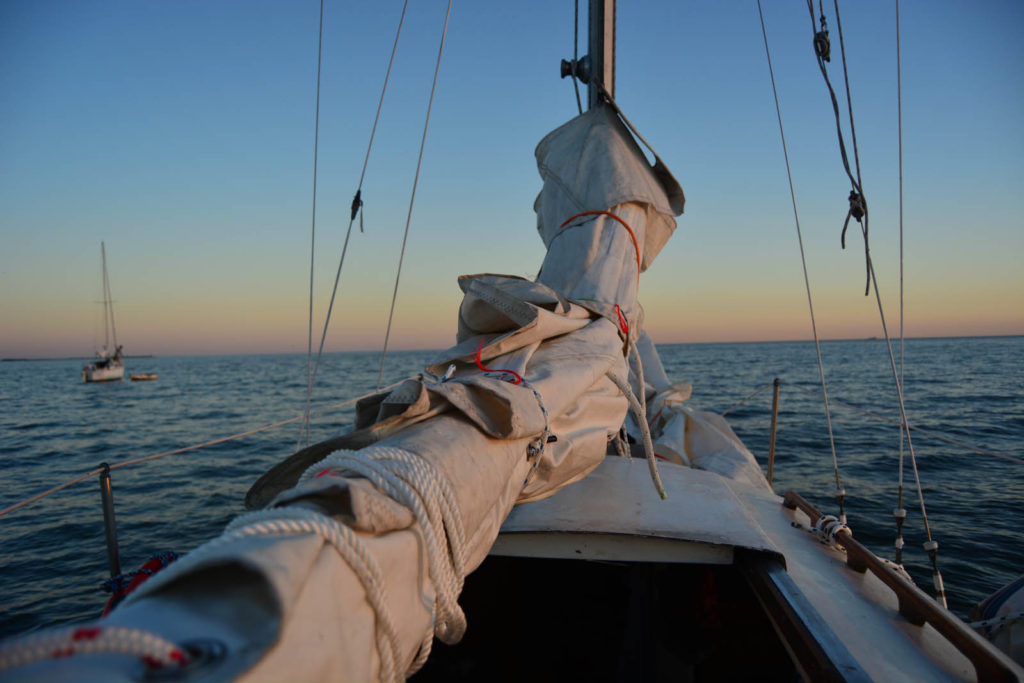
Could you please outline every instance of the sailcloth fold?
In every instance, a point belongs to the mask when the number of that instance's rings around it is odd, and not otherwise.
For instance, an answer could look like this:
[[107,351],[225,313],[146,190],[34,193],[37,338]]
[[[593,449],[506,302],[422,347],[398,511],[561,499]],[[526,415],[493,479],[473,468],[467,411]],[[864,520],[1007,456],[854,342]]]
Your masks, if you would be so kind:
[[[326,457],[300,453],[260,481],[259,495],[249,495],[266,508],[235,520],[223,534],[146,582],[102,623],[145,627],[179,644],[217,642],[227,657],[207,664],[207,675],[253,680],[400,679],[417,668],[429,652],[433,636],[455,643],[466,626],[456,600],[464,576],[483,561],[513,505],[546,497],[586,475],[604,459],[608,442],[622,426],[629,404],[611,377],[629,378],[628,340],[638,338],[643,314],[637,301],[638,279],[673,232],[683,193],[662,165],[651,166],[612,106],[594,108],[547,135],[536,150],[544,186],[536,203],[539,230],[548,250],[537,282],[489,273],[459,278],[464,297],[459,312],[456,342],[417,378],[358,406],[356,434],[346,447]],[[80,679],[88,670],[50,661],[48,675],[64,674]],[[117,680],[105,660],[103,680]]]

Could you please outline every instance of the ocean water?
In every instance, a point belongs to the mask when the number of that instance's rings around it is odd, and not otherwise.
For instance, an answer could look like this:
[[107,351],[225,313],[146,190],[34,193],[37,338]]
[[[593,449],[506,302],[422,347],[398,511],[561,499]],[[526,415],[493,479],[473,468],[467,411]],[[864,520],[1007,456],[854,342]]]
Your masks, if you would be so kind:
[[[131,358],[127,372],[158,372],[158,381],[84,385],[79,378],[80,360],[0,362],[0,509],[94,469],[102,462],[115,463],[241,433],[300,415],[305,407],[306,358],[297,354],[242,356]],[[782,382],[774,484],[777,493],[796,489],[826,512],[835,513],[835,482],[813,342],[672,345],[659,347],[668,377],[693,383],[692,405],[722,413],[759,389],[765,389],[728,413],[730,423],[764,467],[768,449],[772,379]],[[295,450],[300,428],[294,424],[112,472],[122,571],[134,570],[153,553],[169,550],[185,552],[216,535],[242,509],[245,492],[262,473]],[[930,525],[953,611],[964,617],[970,607],[1024,571],[1024,465],[914,431],[912,437]],[[101,589],[107,569],[98,479],[93,477],[0,518],[0,636],[97,618],[108,596]],[[905,350],[906,407],[911,425],[977,448],[1020,459],[1024,442],[1024,338],[1018,337],[907,340]],[[847,513],[855,536],[883,557],[892,557],[900,446],[896,394],[884,341],[822,342],[841,482],[847,493]],[[353,409],[331,407],[374,390],[380,356],[374,352],[325,355],[313,401],[312,440],[329,438],[350,428]],[[919,586],[932,593],[921,514],[909,459],[905,463],[904,506],[907,510],[905,564]],[[415,373],[434,356],[432,352],[389,353],[384,385]]]

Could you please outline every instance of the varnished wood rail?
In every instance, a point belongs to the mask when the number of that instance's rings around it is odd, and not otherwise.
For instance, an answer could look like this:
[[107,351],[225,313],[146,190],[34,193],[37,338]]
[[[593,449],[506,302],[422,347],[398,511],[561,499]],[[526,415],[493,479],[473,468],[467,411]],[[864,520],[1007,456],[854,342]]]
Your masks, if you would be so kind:
[[[859,572],[870,571],[896,594],[899,605],[899,613],[911,623],[920,626],[928,623],[966,657],[970,660],[974,667],[979,681],[1019,681],[1018,670],[1009,658],[954,615],[909,581],[888,566],[879,558],[856,540],[848,529],[842,529],[836,533],[836,542],[846,550],[848,567]],[[823,514],[796,492],[786,491],[783,505],[790,509],[798,509],[808,516],[813,526]]]

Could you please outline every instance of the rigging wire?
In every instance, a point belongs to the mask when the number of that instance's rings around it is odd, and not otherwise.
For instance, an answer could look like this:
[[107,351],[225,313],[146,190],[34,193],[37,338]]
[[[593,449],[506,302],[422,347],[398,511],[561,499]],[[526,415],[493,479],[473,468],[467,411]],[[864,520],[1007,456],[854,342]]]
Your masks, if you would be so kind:
[[[352,202],[350,220],[346,233],[320,341],[315,364],[309,377],[307,392],[306,416],[300,434],[298,446],[304,439],[308,441],[309,427],[309,413],[312,391],[321,361],[327,333],[329,326],[352,229],[356,216],[360,217],[360,232],[363,232],[363,202],[361,193],[387,89],[408,6],[408,0],[405,0],[400,17],[380,95],[376,112],[370,135],[357,189]],[[319,65],[318,67],[318,100],[319,98]],[[312,256],[311,258],[311,290],[312,286]],[[312,292],[310,316],[312,320]]]
[[[820,21],[823,30],[815,33],[815,45],[819,66],[828,86],[836,118],[844,167],[854,186],[850,196],[850,208],[844,228],[844,232],[851,216],[860,222],[865,242],[865,258],[867,274],[866,296],[873,287],[896,390],[901,421],[917,489],[919,505],[927,541],[924,545],[932,566],[933,580],[937,599],[943,606],[947,606],[946,595],[941,573],[938,568],[937,555],[938,543],[932,537],[924,500],[918,467],[906,415],[902,378],[896,364],[891,339],[887,325],[876,275],[871,258],[868,242],[868,219],[867,204],[863,195],[859,156],[856,139],[845,47],[838,1],[833,1],[839,35],[851,133],[857,177],[852,177],[843,139],[837,101],[824,64],[827,60],[818,48],[822,42],[827,43],[827,32],[825,18],[822,11]],[[814,29],[814,18],[813,0],[808,0],[808,4]],[[820,40],[822,31],[826,40]],[[896,514],[902,514],[898,508]]]
[[[869,263],[868,226],[867,205],[861,182],[859,158],[856,147],[855,132],[852,137],[857,173],[855,177],[851,169],[842,128],[838,100],[824,64],[830,60],[830,44],[825,17],[822,10],[820,18],[821,31],[815,31],[815,15],[812,0],[807,0],[814,34],[814,46],[819,68],[828,88],[835,118],[839,145],[843,165],[852,187],[849,197],[849,207],[841,234],[841,245],[845,250],[845,239],[850,219],[855,218],[861,226],[865,247],[865,260]],[[844,77],[847,73],[845,53],[842,35],[841,24],[838,18],[838,6],[836,3],[837,24],[840,34],[844,72]],[[849,81],[846,77],[846,90],[851,127],[853,132],[852,104],[850,97]],[[869,295],[870,279],[869,273],[866,277],[865,296]]]
[[572,80],[574,87],[576,100],[579,114],[582,114],[582,107],[578,79],[575,73],[578,63],[578,38],[579,16],[579,0],[575,0],[574,5],[574,38],[573,61],[573,71]]
[[[896,28],[897,113],[898,147],[898,195],[899,269],[899,340],[900,346],[899,382],[902,387],[904,383],[905,336],[904,329],[904,207],[902,128],[901,37],[899,0],[895,0]],[[904,543],[902,536],[902,528],[906,513],[903,504],[905,431],[910,427],[901,421],[899,443],[899,468],[897,506],[893,513],[897,526],[897,534],[895,542],[896,554],[896,562],[902,565],[902,550]]]
[[[212,440],[206,442],[116,463],[108,467],[110,471],[196,450],[231,441],[255,434],[275,429],[298,422],[304,418],[303,414],[295,417]],[[100,473],[104,471],[105,467],[98,467],[81,475],[34,496],[0,510],[1,516],[53,494]],[[353,405],[364,399],[368,398],[373,394],[365,394],[358,397],[341,402],[321,409],[317,414],[325,414],[329,411],[335,410]],[[389,390],[400,385],[401,381],[384,388]]]
[[[313,173],[310,264],[308,329],[307,342],[307,390],[306,403],[304,415],[308,416],[311,402],[313,378],[312,361],[312,344],[314,289],[315,230],[316,216],[316,203],[318,160],[318,143],[320,100],[322,60],[323,26],[324,0],[320,1],[318,44],[318,51],[315,108]],[[300,430],[299,445],[305,436],[308,442],[308,419],[305,419]]]
[[433,79],[414,178],[396,276],[377,380],[377,388],[380,389],[396,302],[402,267],[408,238],[415,199],[432,109],[446,37],[450,16],[452,0],[448,0],[446,13],[435,68]]
[[806,259],[790,163],[781,114],[781,109],[771,59],[761,1],[757,0],[767,60],[768,64],[787,173],[802,265],[816,352],[830,446],[832,454],[836,495],[840,513],[840,521],[846,524],[845,505],[845,493],[841,484],[831,416],[831,412],[819,337],[817,329]]

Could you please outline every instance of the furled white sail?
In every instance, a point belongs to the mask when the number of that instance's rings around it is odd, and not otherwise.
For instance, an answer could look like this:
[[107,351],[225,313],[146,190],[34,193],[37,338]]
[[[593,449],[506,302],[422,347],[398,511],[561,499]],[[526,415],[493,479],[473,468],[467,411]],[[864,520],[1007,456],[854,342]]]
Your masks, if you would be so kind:
[[[537,158],[544,185],[536,204],[539,231],[549,250],[537,282],[499,275],[466,276],[459,280],[465,296],[459,312],[457,342],[421,377],[361,405],[358,420],[370,444],[359,450],[338,452],[311,467],[296,485],[280,492],[267,509],[239,518],[219,537],[169,567],[138,589],[99,625],[144,628],[194,651],[225,649],[214,676],[262,680],[399,679],[421,664],[434,635],[446,642],[457,642],[465,626],[456,599],[463,576],[482,562],[515,503],[542,498],[585,476],[603,460],[609,440],[622,426],[629,404],[614,380],[629,378],[629,337],[638,337],[643,317],[637,299],[639,272],[648,266],[676,227],[673,216],[682,210],[682,191],[663,167],[650,165],[612,106],[598,106],[551,133],[538,145]],[[48,676],[113,679],[119,660],[111,656],[85,658],[68,665],[53,660],[21,668],[24,674],[46,665]]]

